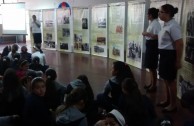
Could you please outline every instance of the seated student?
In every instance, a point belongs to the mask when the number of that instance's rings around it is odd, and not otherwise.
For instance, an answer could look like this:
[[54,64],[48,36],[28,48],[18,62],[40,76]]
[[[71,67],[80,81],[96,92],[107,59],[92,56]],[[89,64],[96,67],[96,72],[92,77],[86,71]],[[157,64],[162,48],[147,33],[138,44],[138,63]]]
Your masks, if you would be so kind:
[[53,122],[53,118],[51,113],[44,100],[44,96],[46,91],[46,85],[44,81],[41,77],[37,77],[33,79],[31,83],[31,94],[27,97],[25,105],[23,111],[22,119],[23,123],[24,126],[52,126]]
[[123,62],[119,61],[115,61],[114,63],[113,61],[112,72],[112,77],[107,81],[105,85],[104,92],[100,94],[97,95],[97,102],[99,106],[100,107],[106,109],[108,111],[109,111],[115,108],[118,108],[118,101],[122,91],[121,90],[121,82],[127,77],[134,79],[132,72],[129,66],[127,65]]
[[80,112],[83,110],[81,109],[84,109],[87,98],[86,91],[84,89],[80,88],[75,88],[77,89],[73,89],[70,94],[68,94],[66,99],[65,104],[59,107],[58,108],[56,112],[56,122],[57,126],[88,126],[87,121],[87,119],[84,113]]
[[29,68],[29,64],[27,60],[20,60],[20,63],[19,68],[20,69],[16,70],[16,73],[20,80],[26,76],[27,74],[27,72]]
[[45,73],[46,77],[46,87],[45,98],[46,102],[49,107],[50,110],[51,108],[54,112],[56,108],[63,103],[64,103],[64,97],[66,89],[63,85],[56,81],[57,75],[56,71],[54,69],[50,68],[48,68]]
[[15,115],[21,115],[25,100],[25,91],[20,83],[19,79],[16,74],[15,70],[14,70],[10,68],[5,71],[3,79],[3,89],[1,94],[0,95],[0,116]]
[[[190,113],[194,115],[194,89],[193,89],[191,90],[190,90],[184,93],[181,98],[181,104],[183,107],[188,109]],[[194,126],[194,116],[190,119],[188,119],[188,120],[184,122],[184,126]]]
[[22,46],[21,48],[20,59],[23,60],[27,60],[30,64],[32,59],[31,57],[31,53],[27,52],[28,50],[26,46]]
[[9,52],[8,56],[12,62],[13,60],[14,62],[15,57],[13,57],[17,54],[20,54],[17,52],[19,47],[17,44],[13,44],[11,47],[11,51]]
[[29,66],[30,69],[37,71],[42,71],[44,73],[46,69],[40,64],[40,61],[39,57],[35,56],[34,58],[33,56],[32,62]]
[[104,120],[100,120],[94,125],[97,126],[126,126],[125,120],[123,116],[118,110],[114,109],[111,111],[106,115]]
[[79,75],[76,80],[71,81],[69,85],[67,85],[67,91],[65,92],[70,93],[71,91],[72,90],[76,88],[81,88],[85,89],[88,97],[88,100],[87,100],[85,109],[83,109],[83,112],[87,114],[86,115],[88,120],[88,125],[93,125],[94,123],[95,121],[96,123],[97,112],[98,114],[98,109],[96,103],[94,101],[94,94],[90,84],[88,80],[88,77],[85,75]]
[[10,68],[11,64],[11,63],[10,59],[6,56],[5,56],[1,58],[0,61],[0,76],[3,76],[5,71],[6,71],[7,68]]
[[1,57],[8,56],[8,55],[11,50],[11,46],[9,45],[8,45],[4,47],[2,52]]
[[119,100],[119,108],[124,117],[125,117],[127,125],[136,126],[153,126],[156,118],[156,115],[153,104],[152,103],[146,96],[142,96],[138,88],[138,86],[134,79],[128,78],[127,78],[123,80],[122,85],[122,94]]

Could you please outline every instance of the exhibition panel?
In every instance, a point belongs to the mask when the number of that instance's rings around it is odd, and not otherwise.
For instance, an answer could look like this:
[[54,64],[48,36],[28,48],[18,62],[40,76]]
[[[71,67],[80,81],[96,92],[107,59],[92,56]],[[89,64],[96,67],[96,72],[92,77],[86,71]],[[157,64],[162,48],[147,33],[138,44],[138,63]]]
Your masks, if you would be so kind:
[[125,36],[125,3],[112,3],[114,4],[109,4],[109,24],[108,22],[109,27],[108,38],[109,38],[107,42],[108,43],[109,53],[109,58],[116,59],[114,60],[124,61],[124,54]]
[[107,5],[98,5],[100,6],[96,6],[92,7],[92,12],[91,29],[91,54],[94,55],[105,57],[107,57]]
[[73,46],[74,44],[74,50],[72,50],[76,53],[79,53],[90,54],[90,50],[89,33],[89,9],[87,8],[73,8],[73,29],[74,37],[74,41]]

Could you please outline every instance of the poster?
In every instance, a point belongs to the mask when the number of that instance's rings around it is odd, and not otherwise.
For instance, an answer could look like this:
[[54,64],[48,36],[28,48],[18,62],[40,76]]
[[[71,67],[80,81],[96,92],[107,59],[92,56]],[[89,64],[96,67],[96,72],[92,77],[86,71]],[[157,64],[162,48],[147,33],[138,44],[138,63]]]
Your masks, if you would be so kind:
[[54,9],[46,9],[42,11],[43,15],[43,48],[50,49],[54,49],[56,48],[55,37],[55,22],[54,13]]
[[89,26],[88,28],[89,24],[88,25],[89,21],[89,9],[87,8],[73,8],[73,23],[74,29],[73,27],[74,37],[74,52],[79,53],[89,54],[90,52],[89,34]]
[[126,63],[130,64],[131,65],[136,67],[141,68],[142,64],[142,53],[143,39],[142,32],[144,27],[145,3],[130,3],[129,1],[128,6],[128,19],[127,36],[126,54]]
[[92,9],[92,13],[91,30],[91,51],[92,55],[102,56],[103,57],[107,57],[107,5],[101,5],[99,6],[94,6]]
[[125,3],[116,3],[114,4],[110,4],[109,7],[109,43],[109,58],[116,59],[114,60],[124,61],[124,44],[125,39],[124,41],[125,22]]
[[57,9],[56,13],[57,23],[57,38],[58,44],[58,48],[61,52],[62,50],[65,51],[70,52],[72,51],[71,44],[72,40],[71,35],[71,20],[70,9],[68,8],[64,9]]
[[[36,15],[36,19],[40,21],[41,23],[41,32],[42,30],[42,14],[41,10],[30,10],[29,13],[29,23],[30,21],[29,27],[30,27],[32,20],[33,22],[32,16],[35,15]],[[32,34],[30,34],[31,45],[34,46],[34,42]],[[42,35],[42,37],[43,37],[43,36]],[[43,39],[42,38],[42,40],[43,40]]]
[[182,17],[183,21],[182,23],[183,39],[184,43],[183,58],[182,67],[179,71],[178,78],[177,83],[178,81],[178,87],[177,85],[178,90],[177,94],[179,98],[180,98],[185,91],[190,89],[193,88],[194,88],[194,51],[194,10],[193,5],[194,7],[194,1],[192,0],[186,0],[188,1],[183,1],[185,2],[184,5]]

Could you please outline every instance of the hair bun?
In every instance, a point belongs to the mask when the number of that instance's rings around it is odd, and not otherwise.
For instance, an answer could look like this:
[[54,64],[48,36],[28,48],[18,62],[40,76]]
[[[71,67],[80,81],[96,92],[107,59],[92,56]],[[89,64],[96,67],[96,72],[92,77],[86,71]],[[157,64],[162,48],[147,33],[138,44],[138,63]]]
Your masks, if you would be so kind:
[[174,9],[174,14],[178,13],[178,8],[176,6]]

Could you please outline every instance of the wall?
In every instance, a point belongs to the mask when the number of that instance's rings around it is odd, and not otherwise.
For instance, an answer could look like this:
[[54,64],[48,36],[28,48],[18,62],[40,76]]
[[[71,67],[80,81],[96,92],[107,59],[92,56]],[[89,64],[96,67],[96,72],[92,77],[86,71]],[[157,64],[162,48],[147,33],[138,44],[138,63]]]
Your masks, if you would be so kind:
[[[64,2],[66,2],[70,4],[70,6],[75,7],[88,7],[99,4],[105,4],[109,3],[122,2],[126,2],[129,0],[18,0],[18,2],[25,2],[26,4],[26,9],[29,10],[44,9],[53,8],[57,8],[59,4],[59,3]],[[137,1],[146,1],[144,0],[134,0]],[[145,0],[147,1],[149,0]]]

